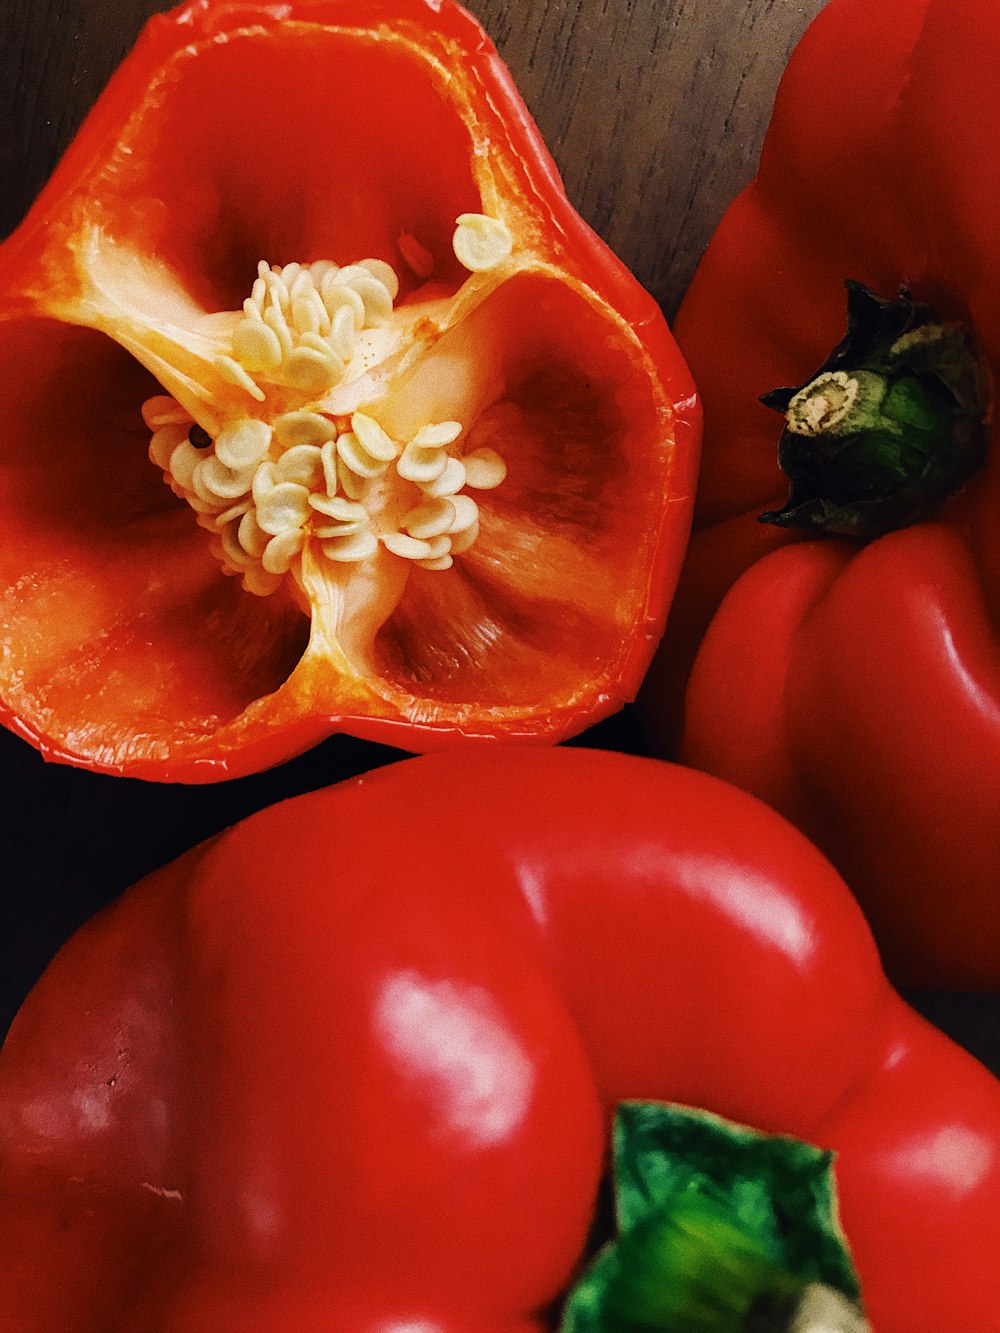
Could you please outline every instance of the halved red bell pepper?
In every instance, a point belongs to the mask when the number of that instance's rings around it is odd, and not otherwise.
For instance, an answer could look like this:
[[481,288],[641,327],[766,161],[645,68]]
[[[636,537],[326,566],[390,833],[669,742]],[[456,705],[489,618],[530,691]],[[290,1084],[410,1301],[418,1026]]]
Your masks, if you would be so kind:
[[551,159],[484,31],[453,0],[196,0],[152,21],[98,103],[29,217],[0,251],[2,659],[0,693],[6,723],[54,759],[146,778],[206,781],[271,765],[337,729],[419,750],[468,737],[562,738],[612,711],[635,692],[661,627],[687,533],[698,420],[692,384],[655,304],[570,208]]
[[1000,1083],[907,1007],[888,986],[857,905],[831,867],[794,829],[760,803],[704,774],[634,757],[580,750],[495,748],[413,759],[261,812],[138,885],[67,944],[16,1019],[0,1058],[0,1328],[6,1333],[311,1333],[320,1328],[346,1333],[526,1333],[553,1326],[549,1305],[572,1279],[586,1244],[614,1106],[629,1098],[677,1102],[834,1150],[843,1227],[852,1249],[869,1318],[879,1333],[993,1333],[1000,1301]]
[[[989,374],[1000,367],[1000,252],[995,222],[1000,156],[987,129],[1000,115],[1000,33],[1000,10],[979,0],[831,0],[800,43],[781,84],[757,179],[730,209],[711,244],[675,326],[705,400],[707,436],[690,562],[648,704],[664,730],[683,689],[675,663],[702,645],[688,688],[682,753],[686,760],[744,786],[790,817],[828,854],[862,902],[892,975],[906,985],[1000,987],[1000,673],[998,669],[998,460],[989,432]],[[792,476],[792,504],[781,509],[787,484],[776,459],[782,419],[757,400],[780,386],[806,383],[769,400],[788,412],[781,453]],[[845,281],[851,282],[851,343],[823,362],[845,327]],[[881,406],[863,446],[854,429],[877,400]],[[781,524],[803,522],[802,530],[757,522],[766,513]]]

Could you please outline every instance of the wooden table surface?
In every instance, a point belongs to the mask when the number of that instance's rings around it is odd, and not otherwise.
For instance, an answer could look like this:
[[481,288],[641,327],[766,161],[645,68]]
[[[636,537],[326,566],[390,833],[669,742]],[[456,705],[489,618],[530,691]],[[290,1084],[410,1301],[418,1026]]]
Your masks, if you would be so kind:
[[[751,177],[777,82],[793,44],[826,0],[468,0],[504,57],[563,174],[570,200],[672,316],[719,215]],[[161,788],[43,765],[34,750],[0,732],[0,845],[4,850],[0,906],[0,1033],[17,1003],[59,943],[86,916],[147,870],[260,805],[396,758],[391,751],[338,737],[274,773],[204,789]],[[15,227],[108,77],[149,15],[170,6],[157,0],[0,0],[0,236]],[[919,996],[920,1007],[998,1068],[997,1005],[977,999]],[[590,743],[638,748],[627,717],[599,728]]]

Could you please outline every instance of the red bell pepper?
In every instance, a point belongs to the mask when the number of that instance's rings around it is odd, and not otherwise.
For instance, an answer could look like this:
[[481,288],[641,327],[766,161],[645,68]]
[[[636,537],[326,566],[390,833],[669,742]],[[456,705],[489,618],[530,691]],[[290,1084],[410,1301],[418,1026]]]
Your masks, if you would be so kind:
[[692,384],[656,305],[570,208],[550,157],[484,31],[451,0],[195,0],[149,23],[24,223],[0,251],[0,335],[4,421],[0,460],[1,710],[6,723],[54,759],[145,778],[204,782],[269,766],[339,729],[418,750],[470,737],[557,738],[579,730],[633,696],[660,632],[688,528],[698,417]]
[[[780,88],[757,179],[732,206],[713,240],[676,322],[676,332],[705,398],[707,438],[690,561],[648,703],[664,732],[685,683],[677,664],[700,650],[688,687],[681,753],[685,760],[746,787],[792,819],[829,856],[860,899],[892,976],[908,986],[1000,987],[1000,682],[998,675],[997,460],[989,437],[988,374],[1000,365],[1000,256],[995,219],[1000,157],[988,130],[1000,114],[1000,9],[981,0],[831,0],[795,52]],[[844,328],[844,281],[851,284],[850,337],[826,358]],[[775,458],[779,440],[792,494]],[[787,411],[786,425],[759,400]]]
[[420,757],[263,811],[139,884],[65,946],[16,1019],[0,1058],[0,1328],[5,1333],[311,1333],[315,1332],[526,1333],[552,1326],[546,1309],[573,1277],[588,1235],[613,1107],[627,1098],[680,1103],[833,1150],[842,1217],[869,1318],[878,1333],[994,1333],[1000,1300],[1000,1083],[907,1007],[887,985],[859,909],[829,864],[793,829],[759,802],[701,773],[634,757],[580,750],[497,748]]

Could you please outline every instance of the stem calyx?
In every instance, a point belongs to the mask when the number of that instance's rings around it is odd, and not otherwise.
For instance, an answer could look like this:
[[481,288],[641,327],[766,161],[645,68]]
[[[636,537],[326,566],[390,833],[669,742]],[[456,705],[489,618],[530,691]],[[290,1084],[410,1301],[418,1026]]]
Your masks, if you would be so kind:
[[902,292],[895,300],[885,300],[858,282],[847,281],[848,327],[845,336],[820,368],[801,387],[776,389],[760,401],[786,415],[779,444],[777,461],[790,480],[789,498],[781,509],[760,515],[762,522],[867,540],[930,517],[951,497],[963,488],[984,462],[989,411],[989,372],[972,335],[963,323],[942,321],[931,308]]
[[860,1309],[858,1280],[838,1220],[831,1154],[799,1140],[762,1134],[703,1112],[676,1106],[637,1102],[620,1105],[614,1133],[614,1172],[618,1237],[606,1246],[568,1298],[560,1333],[871,1333]]

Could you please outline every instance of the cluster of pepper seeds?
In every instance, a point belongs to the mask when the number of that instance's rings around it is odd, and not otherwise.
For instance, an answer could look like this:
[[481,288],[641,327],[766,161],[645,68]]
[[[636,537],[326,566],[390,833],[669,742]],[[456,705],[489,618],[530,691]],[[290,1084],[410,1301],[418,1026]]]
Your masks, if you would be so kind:
[[[478,536],[478,505],[463,489],[492,489],[504,480],[505,466],[497,453],[483,448],[459,458],[446,451],[463,429],[457,421],[425,425],[405,444],[392,440],[373,418],[359,412],[339,421],[312,411],[289,411],[270,424],[250,417],[227,424],[212,442],[174,399],[162,395],[146,401],[144,421],[153,432],[149,457],[162,469],[172,489],[196,510],[199,523],[213,534],[212,549],[226,573],[241,575],[245,589],[263,596],[275,591],[311,536],[327,560],[353,563],[373,557],[381,544],[393,554],[435,571],[450,567],[454,555],[469,548]],[[383,482],[392,475],[413,487],[414,504],[388,527],[398,494]]]
[[221,352],[214,361],[219,373],[259,402],[266,401],[262,383],[303,391],[312,395],[325,393],[341,380],[354,353],[357,334],[388,322],[399,285],[395,270],[382,260],[368,259],[341,268],[327,260],[304,266],[296,263],[274,268],[261,261],[251,295],[243,304],[244,317],[234,329],[231,354]]
[[[505,463],[492,449],[479,449],[461,456],[454,448],[464,428],[456,421],[430,422],[405,441],[393,440],[372,417],[358,410],[347,418],[325,414],[317,400],[344,377],[360,331],[388,321],[399,285],[395,272],[381,260],[365,260],[342,268],[328,261],[273,269],[262,262],[243,317],[234,330],[231,350],[215,358],[220,373],[259,402],[267,401],[261,383],[301,392],[309,407],[284,412],[271,421],[246,416],[227,423],[213,440],[172,397],[160,395],[145,402],[142,415],[152,433],[149,454],[173,490],[197,512],[199,524],[213,534],[212,549],[226,573],[240,576],[245,590],[262,596],[275,592],[307,544],[334,563],[359,562],[373,557],[380,547],[427,570],[446,570],[478,537],[479,506],[465,491],[498,487],[506,475]],[[476,236],[483,230],[479,219],[460,219],[456,237]],[[497,261],[507,252],[494,244]]]

